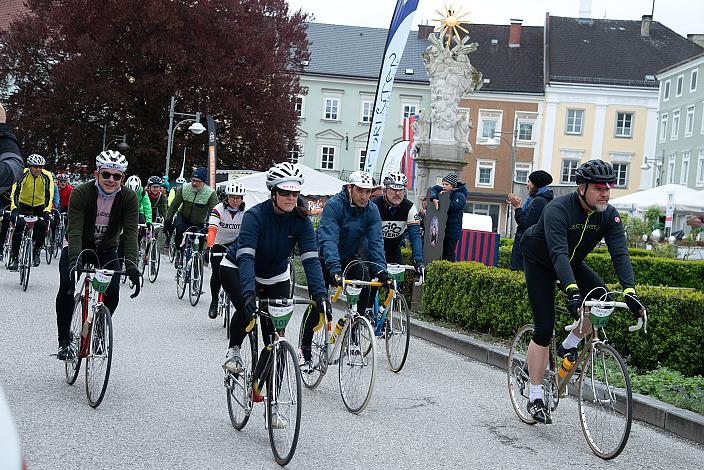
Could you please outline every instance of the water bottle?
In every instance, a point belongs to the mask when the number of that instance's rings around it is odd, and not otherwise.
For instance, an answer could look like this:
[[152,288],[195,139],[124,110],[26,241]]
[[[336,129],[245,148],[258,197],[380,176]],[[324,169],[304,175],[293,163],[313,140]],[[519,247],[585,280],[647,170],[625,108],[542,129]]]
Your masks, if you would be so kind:
[[571,361],[569,357],[564,357],[558,372],[560,378],[564,378],[570,371],[574,365],[575,362]]
[[340,318],[336,324],[332,334],[330,337],[330,344],[334,344],[335,341],[337,336],[341,333],[344,327],[344,322],[345,324],[344,318]]
[[91,319],[89,316],[83,324],[81,334],[82,338],[87,338],[89,330],[90,330],[91,323]]

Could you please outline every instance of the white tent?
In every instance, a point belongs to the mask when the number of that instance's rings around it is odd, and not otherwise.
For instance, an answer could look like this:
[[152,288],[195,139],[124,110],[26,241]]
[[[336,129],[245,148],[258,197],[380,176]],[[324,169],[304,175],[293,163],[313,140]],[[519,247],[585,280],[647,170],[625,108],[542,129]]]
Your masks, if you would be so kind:
[[[302,195],[331,196],[341,191],[342,186],[347,184],[343,181],[301,164],[297,164],[304,174],[304,182],[302,190]],[[259,172],[238,178],[237,181],[243,185],[246,191],[244,199],[247,209],[270,198],[270,193],[266,187],[266,172]],[[224,185],[225,181],[217,185],[219,186]]]
[[608,202],[613,206],[619,210],[626,211],[643,211],[651,207],[657,206],[663,209],[667,206],[668,193],[674,192],[674,209],[678,212],[695,212],[704,210],[704,198],[696,191],[683,185],[673,184],[668,184],[612,199]]

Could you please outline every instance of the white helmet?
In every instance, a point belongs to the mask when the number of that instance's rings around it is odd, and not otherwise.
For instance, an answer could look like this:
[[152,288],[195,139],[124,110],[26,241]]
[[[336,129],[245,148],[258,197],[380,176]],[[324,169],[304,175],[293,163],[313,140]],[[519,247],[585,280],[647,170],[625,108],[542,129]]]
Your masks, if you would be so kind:
[[389,172],[385,177],[383,181],[384,186],[389,188],[396,189],[405,189],[407,184],[407,179],[406,175],[400,172]]
[[235,180],[227,182],[224,186],[224,193],[228,196],[245,196],[245,188],[240,183]]
[[119,152],[114,150],[107,150],[100,153],[96,158],[96,166],[98,171],[104,168],[113,169],[120,171],[124,173],[126,171],[128,164],[126,157]]
[[268,170],[266,183],[267,187],[270,191],[275,187],[285,190],[294,191],[300,191],[303,183],[304,183],[304,177],[302,171],[295,165],[289,162],[283,162],[275,165]]
[[46,163],[45,158],[38,154],[32,154],[28,156],[26,161],[29,166],[44,166]]
[[376,185],[374,184],[372,176],[368,172],[362,171],[356,171],[352,173],[351,172],[348,183],[357,187],[365,189],[374,189]]
[[185,178],[180,176],[175,181],[176,184],[182,185],[186,183],[186,179]]
[[125,184],[128,188],[136,192],[138,192],[141,187],[142,187],[141,180],[138,176],[134,175],[133,175],[129,177],[128,177]]

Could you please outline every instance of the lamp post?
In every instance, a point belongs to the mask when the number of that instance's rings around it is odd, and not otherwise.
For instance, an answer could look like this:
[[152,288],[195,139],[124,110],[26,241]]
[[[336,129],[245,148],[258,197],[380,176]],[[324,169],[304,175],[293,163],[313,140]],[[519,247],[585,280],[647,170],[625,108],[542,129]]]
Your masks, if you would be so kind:
[[[494,138],[497,138],[509,145],[511,149],[511,185],[510,192],[514,193],[515,171],[515,167],[517,152],[516,144],[518,132],[518,128],[513,131],[494,131]],[[506,217],[506,235],[510,238],[512,234],[512,224],[510,223],[512,211],[512,206],[508,205]],[[510,135],[513,137],[510,141],[502,135]],[[498,147],[498,145],[494,146],[490,146],[490,148],[494,149]]]
[[[174,136],[177,129],[182,123],[193,122],[188,128],[193,134],[198,135],[205,131],[205,127],[200,122],[200,111],[194,114],[190,113],[184,113],[176,112],[175,109],[176,100],[173,95],[171,99],[169,117],[169,127],[167,133],[167,145],[166,156],[165,175],[169,175],[170,162],[173,146]],[[174,127],[174,117],[178,116],[186,118],[178,122]]]
[[661,179],[663,175],[664,155],[664,150],[663,153],[660,157],[649,158],[645,157],[643,165],[639,168],[644,171],[650,170],[652,168],[651,163],[654,164],[656,170],[659,170],[658,176],[655,182],[655,186],[659,186],[662,182]]
[[120,135],[111,135],[110,138],[112,139],[108,144],[107,141],[108,136],[107,133],[107,124],[104,124],[103,134],[103,138],[102,151],[105,151],[113,142],[119,141],[117,146],[119,150],[124,151],[128,150],[130,147],[126,140],[126,134]]

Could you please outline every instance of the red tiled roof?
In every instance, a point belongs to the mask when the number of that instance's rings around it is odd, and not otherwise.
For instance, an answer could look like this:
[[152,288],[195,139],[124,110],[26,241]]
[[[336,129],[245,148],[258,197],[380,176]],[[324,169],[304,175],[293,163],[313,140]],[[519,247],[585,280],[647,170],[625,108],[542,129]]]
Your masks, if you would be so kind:
[[6,29],[9,25],[17,16],[26,11],[25,0],[0,0],[0,30]]

